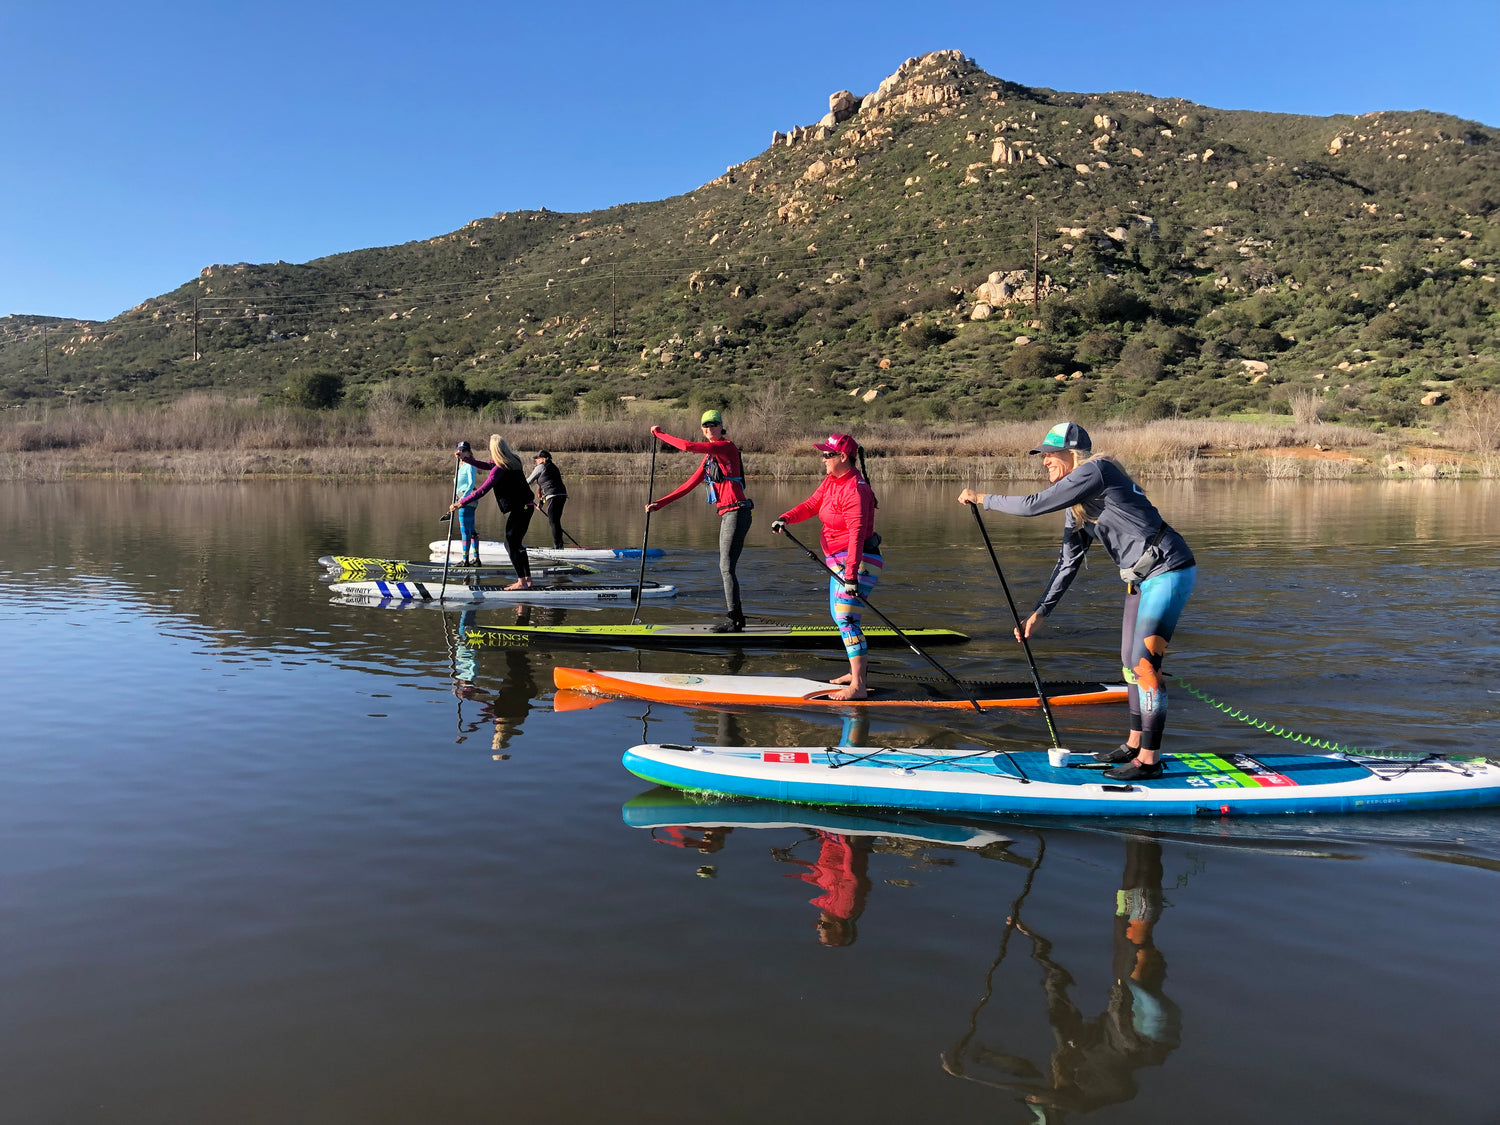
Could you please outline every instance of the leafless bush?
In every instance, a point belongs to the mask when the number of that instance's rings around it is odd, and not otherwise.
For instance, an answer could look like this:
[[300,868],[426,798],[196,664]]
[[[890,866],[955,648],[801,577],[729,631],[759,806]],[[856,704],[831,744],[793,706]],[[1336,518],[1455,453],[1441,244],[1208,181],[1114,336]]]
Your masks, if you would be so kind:
[[1459,391],[1453,397],[1449,406],[1450,427],[1454,437],[1466,448],[1482,453],[1500,448],[1500,392],[1490,391]]
[[1298,388],[1289,392],[1287,400],[1295,423],[1300,426],[1312,425],[1318,421],[1324,398],[1315,390],[1308,388]]
[[1312,468],[1312,475],[1314,480],[1347,480],[1353,473],[1355,466],[1353,460],[1341,459],[1325,459],[1314,462]]

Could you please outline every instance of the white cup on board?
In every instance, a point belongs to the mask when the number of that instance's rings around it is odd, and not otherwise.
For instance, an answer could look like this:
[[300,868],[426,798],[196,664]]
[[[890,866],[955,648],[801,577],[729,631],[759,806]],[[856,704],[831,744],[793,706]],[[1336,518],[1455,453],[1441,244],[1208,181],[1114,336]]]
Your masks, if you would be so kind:
[[1052,767],[1061,768],[1068,767],[1070,763],[1070,759],[1071,755],[1069,750],[1062,748],[1051,748],[1047,751],[1049,763]]

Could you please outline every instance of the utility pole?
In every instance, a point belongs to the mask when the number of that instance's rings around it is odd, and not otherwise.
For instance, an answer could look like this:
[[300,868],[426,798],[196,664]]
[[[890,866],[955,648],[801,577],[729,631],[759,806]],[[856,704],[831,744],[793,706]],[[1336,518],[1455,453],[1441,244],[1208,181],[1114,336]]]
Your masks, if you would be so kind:
[[50,366],[49,347],[47,331],[47,325],[43,322],[42,329],[42,335],[44,346],[44,370],[46,377],[50,379]]
[[1033,310],[1034,318],[1038,315],[1039,309],[1039,215],[1034,215],[1033,264]]
[[199,357],[199,298],[195,296],[193,308],[193,332],[192,359],[195,363]]
[[611,341],[618,350],[617,292],[618,262],[612,268],[611,307]]

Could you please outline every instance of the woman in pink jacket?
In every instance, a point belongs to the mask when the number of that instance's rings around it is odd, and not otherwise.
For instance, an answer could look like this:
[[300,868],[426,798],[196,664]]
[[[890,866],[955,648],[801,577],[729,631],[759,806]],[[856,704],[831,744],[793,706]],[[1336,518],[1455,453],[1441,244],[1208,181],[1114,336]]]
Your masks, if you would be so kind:
[[830,613],[842,636],[851,667],[850,673],[831,681],[847,687],[827,697],[834,700],[855,700],[867,698],[868,643],[860,627],[862,597],[866,597],[877,582],[883,563],[879,553],[879,538],[874,531],[875,497],[869,483],[856,466],[859,446],[850,435],[836,433],[816,446],[824,460],[825,477],[810,497],[772,522],[772,532],[780,534],[786,524],[800,522],[816,516],[822,523],[821,543],[827,566],[838,574],[829,578]]

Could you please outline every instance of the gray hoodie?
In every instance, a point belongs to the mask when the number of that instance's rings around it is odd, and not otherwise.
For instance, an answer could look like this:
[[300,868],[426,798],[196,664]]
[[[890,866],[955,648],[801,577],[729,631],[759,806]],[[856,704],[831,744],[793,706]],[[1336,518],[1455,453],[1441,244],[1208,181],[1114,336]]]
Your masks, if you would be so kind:
[[1196,565],[1192,552],[1180,535],[1169,527],[1130,476],[1113,461],[1101,458],[1087,461],[1044,490],[1031,496],[986,495],[985,508],[1017,516],[1039,516],[1082,504],[1087,518],[1080,529],[1071,510],[1066,514],[1060,556],[1036,609],[1044,618],[1050,614],[1073,581],[1093,540],[1099,540],[1118,568],[1131,568],[1141,557],[1154,537],[1165,528],[1158,545],[1163,556],[1144,578]]

